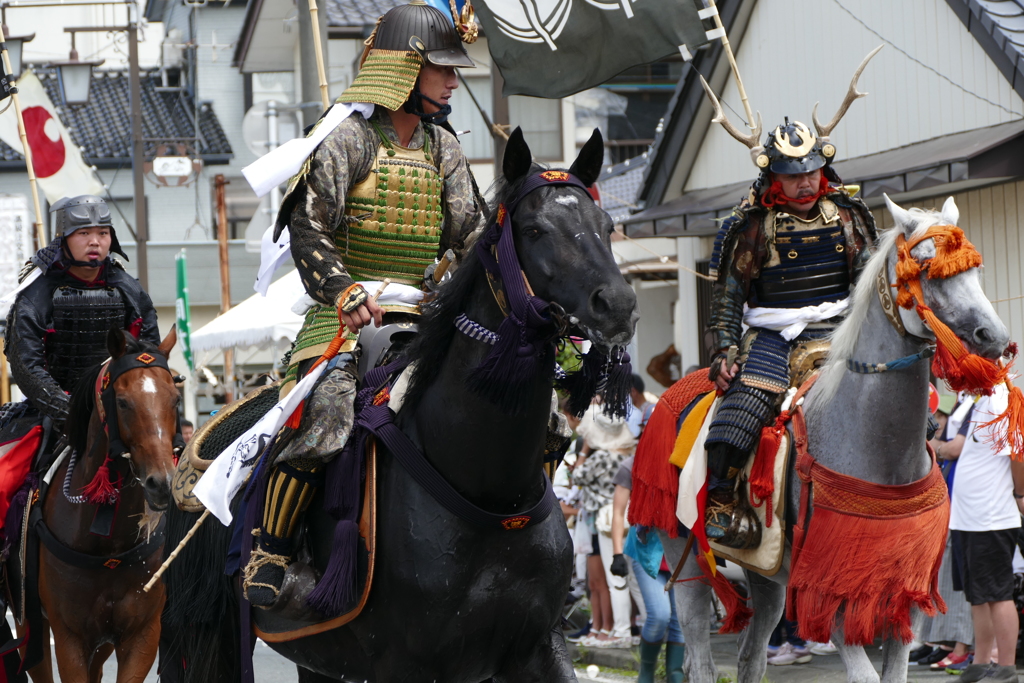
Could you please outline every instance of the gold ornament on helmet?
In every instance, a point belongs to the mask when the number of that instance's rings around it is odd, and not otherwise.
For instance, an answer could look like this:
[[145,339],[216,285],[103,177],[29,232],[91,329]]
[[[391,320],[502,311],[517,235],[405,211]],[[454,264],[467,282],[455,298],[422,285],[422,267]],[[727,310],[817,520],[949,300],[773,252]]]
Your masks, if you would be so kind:
[[836,148],[831,143],[827,143],[822,146],[822,154],[827,158],[833,158],[836,152]]
[[[773,134],[775,147],[785,156],[799,158],[808,155],[816,144],[817,140],[806,125],[798,121],[794,121],[789,129],[788,135],[784,133],[781,126],[776,128]],[[799,140],[798,144],[793,144],[792,139],[793,135]]]

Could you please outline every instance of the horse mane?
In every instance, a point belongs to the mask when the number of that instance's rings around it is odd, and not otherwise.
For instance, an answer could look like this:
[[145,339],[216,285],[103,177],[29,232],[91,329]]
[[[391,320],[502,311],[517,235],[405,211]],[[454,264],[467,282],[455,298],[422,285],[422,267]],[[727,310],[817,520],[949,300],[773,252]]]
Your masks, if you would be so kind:
[[846,361],[853,358],[868,311],[877,298],[875,284],[880,272],[887,268],[889,257],[894,253],[897,235],[904,234],[906,228],[912,227],[914,237],[924,232],[930,227],[942,223],[939,211],[912,208],[908,211],[914,219],[914,226],[902,226],[898,224],[891,228],[880,232],[875,251],[864,267],[850,297],[851,302],[847,316],[830,336],[830,348],[827,360],[816,383],[815,390],[808,400],[808,410],[814,406],[826,404],[835,396],[846,370]]
[[[99,372],[104,363],[100,363],[85,371],[71,392],[68,415],[65,430],[68,443],[74,452],[84,455],[88,440],[89,428],[91,417],[96,405],[95,394],[95,386]],[[126,343],[125,354],[146,352],[153,353],[159,353],[158,347],[151,343],[135,339],[132,335],[126,334]]]
[[[427,389],[440,372],[445,357],[457,331],[454,324],[455,318],[464,311],[479,279],[483,272],[483,267],[474,250],[475,239],[469,238],[466,251],[450,281],[443,285],[437,298],[424,308],[418,332],[406,351],[406,358],[415,365],[403,403],[408,410],[414,409]],[[534,162],[529,172],[513,182],[508,182],[502,177],[498,177],[487,191],[494,197],[493,208],[488,207],[484,229],[494,222],[498,205],[515,195],[530,176],[546,167]]]

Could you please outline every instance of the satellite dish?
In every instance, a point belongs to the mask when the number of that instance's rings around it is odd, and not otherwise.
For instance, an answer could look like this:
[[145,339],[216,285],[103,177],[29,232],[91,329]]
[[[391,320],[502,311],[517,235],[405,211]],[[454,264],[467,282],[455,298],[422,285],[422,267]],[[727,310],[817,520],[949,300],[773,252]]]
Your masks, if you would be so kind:
[[[242,123],[242,136],[249,150],[258,157],[265,155],[269,150],[268,143],[271,118],[267,116],[269,101],[255,103],[245,114]],[[278,146],[301,135],[302,128],[299,116],[299,107],[284,102],[275,102],[278,129],[277,142]]]

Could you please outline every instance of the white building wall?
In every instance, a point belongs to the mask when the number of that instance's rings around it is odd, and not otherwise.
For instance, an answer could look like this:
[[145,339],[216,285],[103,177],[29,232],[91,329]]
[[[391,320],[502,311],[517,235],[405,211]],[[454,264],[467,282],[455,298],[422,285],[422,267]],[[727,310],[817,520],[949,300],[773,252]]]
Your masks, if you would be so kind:
[[[959,225],[983,257],[982,282],[986,295],[993,301],[997,312],[1010,331],[1011,341],[1024,342],[1024,282],[1022,256],[1024,243],[1019,226],[1024,224],[1024,181],[1017,181],[953,195],[960,212]],[[905,204],[904,208],[938,209],[946,199],[945,195]],[[891,228],[895,222],[884,207],[873,211],[879,227]]]
[[[871,94],[855,102],[832,136],[840,159],[860,156],[950,134],[1019,119],[1024,111],[1024,104],[944,0],[902,0],[888,3],[875,0],[843,0],[841,4],[867,25],[923,64],[917,63],[887,44],[860,76],[860,90]],[[883,42],[836,3],[819,0],[758,0],[736,57],[753,111],[762,113],[766,133],[788,116],[812,127],[811,114],[815,102],[820,100],[819,119],[829,121],[842,101],[854,70],[868,52]],[[684,189],[689,190],[718,186],[755,177],[756,171],[745,148],[715,124],[709,131]],[[740,128],[743,108],[731,74],[723,95],[729,119]],[[683,190],[675,186],[664,199],[672,199]],[[965,89],[955,86],[927,67],[931,67]]]
[[674,344],[674,332],[675,304],[678,294],[675,280],[634,280],[633,285],[643,323],[638,325],[634,339],[635,356],[631,360],[633,371],[642,377],[647,391],[659,395],[666,389],[646,372],[646,368],[653,357],[664,352],[670,344]]

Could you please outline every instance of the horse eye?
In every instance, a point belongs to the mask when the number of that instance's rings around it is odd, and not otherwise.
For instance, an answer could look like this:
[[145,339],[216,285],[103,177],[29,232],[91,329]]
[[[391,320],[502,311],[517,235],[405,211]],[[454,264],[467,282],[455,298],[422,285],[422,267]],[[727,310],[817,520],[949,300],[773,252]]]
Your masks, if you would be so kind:
[[125,399],[121,398],[117,398],[117,404],[118,408],[123,409],[128,409],[129,407],[128,403]]
[[538,237],[540,235],[540,231],[535,228],[528,228],[523,232],[527,237],[534,238]]

